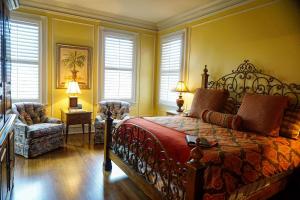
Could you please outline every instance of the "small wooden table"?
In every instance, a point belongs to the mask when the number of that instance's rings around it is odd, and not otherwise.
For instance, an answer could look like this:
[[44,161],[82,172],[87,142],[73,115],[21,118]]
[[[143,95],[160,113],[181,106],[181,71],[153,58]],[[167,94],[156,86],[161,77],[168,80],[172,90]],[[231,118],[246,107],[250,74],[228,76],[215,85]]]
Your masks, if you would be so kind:
[[66,125],[66,138],[65,140],[67,144],[69,125],[74,125],[81,124],[83,133],[84,135],[84,125],[87,124],[89,125],[88,129],[89,139],[89,143],[90,145],[91,132],[92,114],[92,112],[86,111],[81,111],[71,112],[67,109],[62,109],[61,112],[61,119]]
[[178,112],[175,110],[167,110],[166,113],[167,116],[184,116],[187,114],[184,112]]

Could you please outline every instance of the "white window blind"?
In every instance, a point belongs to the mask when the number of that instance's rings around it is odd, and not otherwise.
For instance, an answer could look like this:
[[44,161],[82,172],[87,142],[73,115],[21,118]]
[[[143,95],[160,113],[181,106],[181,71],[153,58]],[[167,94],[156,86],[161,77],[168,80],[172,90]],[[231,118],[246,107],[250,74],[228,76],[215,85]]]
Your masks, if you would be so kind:
[[135,54],[136,39],[134,35],[130,34],[123,34],[109,31],[105,31],[104,34],[104,99],[121,99],[125,100],[134,101],[135,79],[135,72],[136,52]]
[[160,84],[159,97],[160,103],[171,105],[174,105],[176,100],[178,96],[177,93],[172,91],[176,86],[177,82],[181,79],[181,75],[183,60],[184,35],[185,34],[181,32],[174,35],[168,36],[162,39],[161,44],[161,53],[160,76]]
[[28,21],[22,20],[11,20],[11,55],[12,71],[11,76],[12,82],[12,86],[11,90],[12,94],[12,99],[14,102],[21,101],[40,101],[40,36],[40,24],[38,21],[34,22],[32,20]]

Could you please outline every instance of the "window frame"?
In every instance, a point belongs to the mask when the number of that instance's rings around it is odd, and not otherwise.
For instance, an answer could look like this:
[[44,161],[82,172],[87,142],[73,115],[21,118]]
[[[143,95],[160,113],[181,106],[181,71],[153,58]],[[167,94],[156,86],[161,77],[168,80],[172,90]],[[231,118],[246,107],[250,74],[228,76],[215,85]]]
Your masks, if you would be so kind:
[[[39,95],[38,99],[13,99],[12,97],[12,101],[13,103],[22,102],[36,102],[46,104],[48,103],[48,97],[47,99],[48,89],[47,64],[46,60],[47,50],[47,19],[46,17],[32,14],[26,14],[18,12],[14,12],[11,16],[11,20],[14,21],[21,21],[34,23],[39,25],[39,59],[38,63],[39,67],[39,78],[38,82],[39,86]],[[13,63],[13,59],[11,59],[12,61]]]
[[[131,103],[135,103],[136,101],[137,76],[138,50],[138,33],[120,30],[109,28],[102,28],[104,27],[100,28],[100,29],[102,36],[102,55],[101,53],[102,59],[101,60],[102,67],[100,75],[101,83],[100,100],[117,100],[126,101]],[[132,93],[131,98],[105,98],[104,94],[105,88],[105,37],[109,35],[127,38],[127,39],[129,38],[125,36],[133,37],[133,66],[132,70],[123,70],[126,71],[131,71],[132,73]]]
[[[158,75],[159,78],[158,83],[158,99],[159,105],[175,108],[177,106],[176,103],[176,99],[173,100],[175,101],[169,101],[161,100],[160,96],[161,86],[161,75],[162,57],[162,47],[163,43],[169,40],[173,40],[171,39],[178,36],[178,35],[182,35],[182,40],[181,59],[181,64],[179,74],[179,81],[183,81],[184,80],[184,76],[186,59],[186,35],[187,32],[186,29],[184,29],[172,33],[166,34],[160,37],[159,48],[160,51]],[[176,87],[175,85],[174,89]]]

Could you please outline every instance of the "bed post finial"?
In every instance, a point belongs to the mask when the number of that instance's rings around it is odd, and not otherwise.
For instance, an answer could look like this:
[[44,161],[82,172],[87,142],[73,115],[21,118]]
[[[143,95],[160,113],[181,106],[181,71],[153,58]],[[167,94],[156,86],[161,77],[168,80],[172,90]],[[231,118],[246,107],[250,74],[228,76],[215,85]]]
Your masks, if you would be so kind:
[[111,116],[112,116],[112,111],[111,113],[110,108],[108,105],[108,111],[106,113],[107,117],[105,121],[104,146],[104,159],[103,166],[106,172],[107,171],[111,171],[112,167],[111,160],[109,155],[110,147],[111,149],[112,135],[112,128],[113,120]]
[[202,81],[201,88],[208,88],[208,78],[209,76],[207,66],[206,64],[205,67],[203,71],[204,73],[202,75]]

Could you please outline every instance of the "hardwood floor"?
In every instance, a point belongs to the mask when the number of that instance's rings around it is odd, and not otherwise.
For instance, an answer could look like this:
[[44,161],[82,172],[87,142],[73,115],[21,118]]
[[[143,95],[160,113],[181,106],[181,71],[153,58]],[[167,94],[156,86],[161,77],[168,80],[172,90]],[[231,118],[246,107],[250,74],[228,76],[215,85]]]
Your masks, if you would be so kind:
[[80,134],[78,135],[69,135],[68,145],[64,147],[33,159],[26,159],[20,156],[16,156],[15,183],[12,195],[12,200],[87,200],[100,200],[104,199],[123,200],[127,199],[134,200],[142,199],[146,200],[148,199],[141,190],[138,189],[130,179],[114,164],[113,169],[111,174],[107,173],[103,174],[102,170],[103,152],[103,145],[92,145],[88,145],[88,136],[86,133],[84,145],[82,145],[82,138]]

